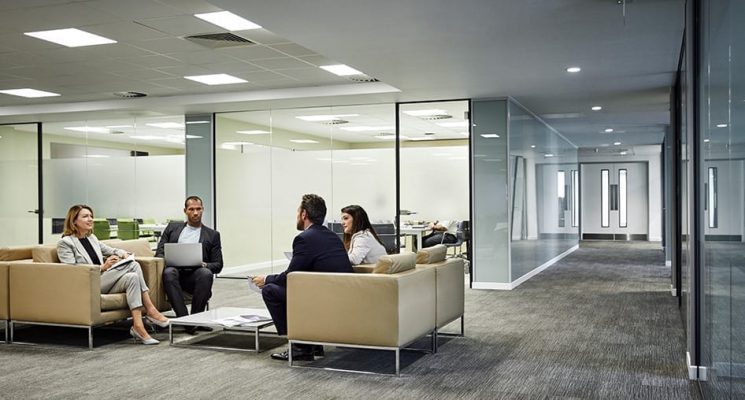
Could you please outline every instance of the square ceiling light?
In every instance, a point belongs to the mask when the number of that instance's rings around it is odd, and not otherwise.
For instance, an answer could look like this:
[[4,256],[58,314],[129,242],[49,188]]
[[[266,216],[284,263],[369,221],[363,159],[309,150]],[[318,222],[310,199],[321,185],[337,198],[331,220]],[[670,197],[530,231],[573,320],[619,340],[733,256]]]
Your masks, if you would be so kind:
[[60,94],[49,92],[34,89],[26,88],[18,89],[0,90],[0,93],[22,97],[30,98],[51,97],[56,96],[60,96]]
[[65,29],[61,29],[44,31],[30,32],[24,32],[25,35],[48,41],[68,47],[79,47],[106,44],[117,43],[116,41],[97,35],[74,28],[69,28]]
[[239,16],[229,11],[222,11],[217,12],[194,14],[194,16],[230,31],[234,31],[258,29],[262,28],[261,26]]
[[205,84],[210,85],[220,85],[229,84],[246,83],[249,81],[226,74],[209,74],[211,75],[184,76],[184,78]]
[[338,64],[336,65],[332,65],[320,66],[320,68],[339,76],[362,75],[363,73],[355,69],[343,64]]

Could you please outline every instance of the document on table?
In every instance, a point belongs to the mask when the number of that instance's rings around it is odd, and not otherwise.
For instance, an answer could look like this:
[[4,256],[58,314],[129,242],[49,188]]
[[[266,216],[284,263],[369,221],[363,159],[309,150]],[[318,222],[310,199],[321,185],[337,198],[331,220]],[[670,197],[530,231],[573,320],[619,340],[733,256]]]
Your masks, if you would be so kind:
[[259,322],[270,321],[272,320],[270,316],[254,315],[240,315],[238,316],[230,317],[214,320],[214,322],[223,326],[230,327],[247,325]]

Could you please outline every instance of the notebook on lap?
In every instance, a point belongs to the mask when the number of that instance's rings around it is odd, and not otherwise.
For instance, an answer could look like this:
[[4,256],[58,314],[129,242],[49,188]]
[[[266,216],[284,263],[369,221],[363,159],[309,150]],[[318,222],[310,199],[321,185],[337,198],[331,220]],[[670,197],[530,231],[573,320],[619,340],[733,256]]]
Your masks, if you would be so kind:
[[202,266],[202,243],[166,243],[164,246],[164,253],[165,265],[169,267],[184,268],[197,268]]

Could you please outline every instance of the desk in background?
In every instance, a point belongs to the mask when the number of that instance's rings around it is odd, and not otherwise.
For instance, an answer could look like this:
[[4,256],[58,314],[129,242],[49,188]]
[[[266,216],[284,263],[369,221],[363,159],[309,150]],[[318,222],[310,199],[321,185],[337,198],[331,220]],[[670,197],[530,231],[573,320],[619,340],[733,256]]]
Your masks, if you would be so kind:
[[415,252],[422,248],[422,237],[425,232],[429,231],[429,227],[422,225],[400,225],[400,234],[405,235],[412,236],[413,241],[417,246],[411,250]]

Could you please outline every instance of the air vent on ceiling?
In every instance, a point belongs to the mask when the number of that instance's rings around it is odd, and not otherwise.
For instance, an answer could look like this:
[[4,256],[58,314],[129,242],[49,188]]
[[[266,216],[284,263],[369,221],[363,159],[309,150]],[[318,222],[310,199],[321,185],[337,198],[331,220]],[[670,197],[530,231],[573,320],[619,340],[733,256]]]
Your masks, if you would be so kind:
[[349,121],[340,119],[331,119],[333,120],[320,121],[321,124],[328,125],[338,125],[345,124],[349,123]]
[[121,92],[114,92],[113,94],[118,97],[127,98],[131,98],[146,97],[147,95],[146,93],[130,91],[125,91]]
[[375,78],[363,74],[360,74],[356,75],[351,75],[346,77],[349,79],[355,82],[361,82],[365,83],[370,82],[379,82],[379,80]]
[[254,45],[255,43],[247,39],[232,33],[217,33],[215,34],[208,34],[185,36],[184,39],[188,40],[200,45],[211,48],[219,48],[243,46]]

